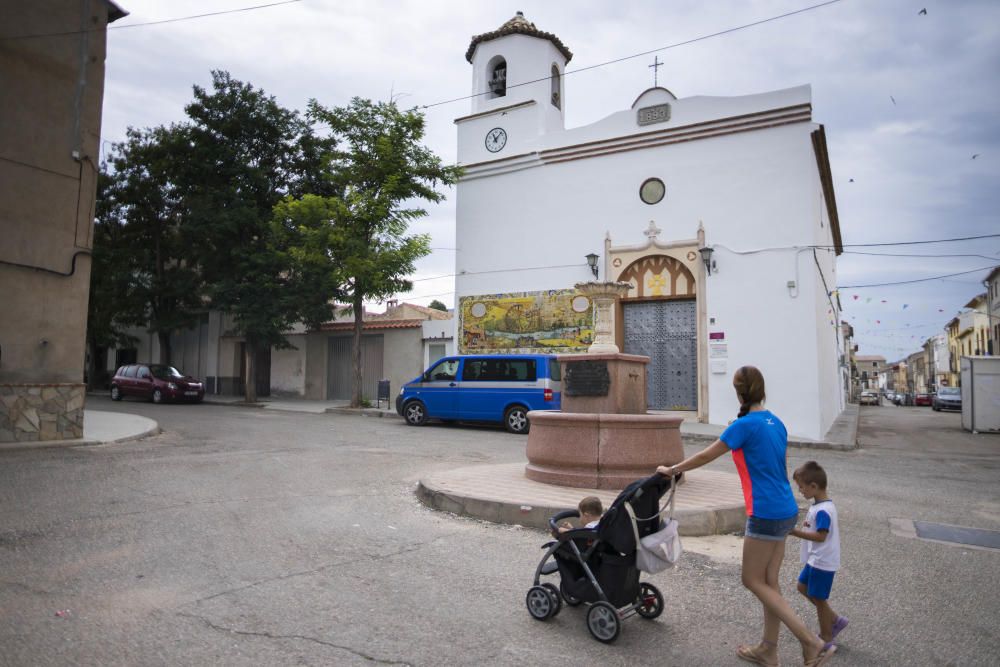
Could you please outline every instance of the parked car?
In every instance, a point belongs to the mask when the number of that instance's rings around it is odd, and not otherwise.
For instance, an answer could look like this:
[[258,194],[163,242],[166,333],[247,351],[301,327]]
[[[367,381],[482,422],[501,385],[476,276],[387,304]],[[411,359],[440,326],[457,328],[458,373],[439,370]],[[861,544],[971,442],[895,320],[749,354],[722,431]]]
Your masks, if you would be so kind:
[[160,364],[130,364],[119,367],[111,381],[110,393],[112,400],[121,400],[126,396],[133,396],[159,403],[166,401],[187,401],[200,402],[204,396],[204,384],[195,378],[183,374],[172,366]]
[[949,410],[956,410],[961,411],[962,407],[961,389],[957,387],[941,387],[934,396],[932,403],[932,407],[934,411]]
[[527,413],[532,410],[559,410],[561,400],[561,371],[556,355],[476,355],[447,357],[438,361],[421,375],[403,386],[396,399],[396,409],[409,425],[418,426],[425,424],[427,420],[501,422],[511,433],[528,433],[530,426]]
[[914,405],[919,406],[933,406],[933,394],[927,393],[916,393],[914,400]]
[[859,403],[861,405],[879,405],[880,403],[879,396],[877,392],[869,391],[865,391],[860,394]]

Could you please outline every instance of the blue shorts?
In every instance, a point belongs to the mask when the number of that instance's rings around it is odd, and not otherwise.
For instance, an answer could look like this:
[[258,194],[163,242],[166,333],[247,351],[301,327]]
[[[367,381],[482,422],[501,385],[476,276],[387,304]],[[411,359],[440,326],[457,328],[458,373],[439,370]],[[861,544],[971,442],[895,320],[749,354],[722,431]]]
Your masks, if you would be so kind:
[[797,580],[807,588],[806,592],[809,597],[817,599],[826,600],[829,598],[835,573],[831,571],[822,570],[806,564],[803,568]]
[[761,540],[776,541],[783,541],[790,532],[796,526],[798,516],[797,514],[785,519],[767,519],[751,516],[748,517],[745,530],[745,536]]

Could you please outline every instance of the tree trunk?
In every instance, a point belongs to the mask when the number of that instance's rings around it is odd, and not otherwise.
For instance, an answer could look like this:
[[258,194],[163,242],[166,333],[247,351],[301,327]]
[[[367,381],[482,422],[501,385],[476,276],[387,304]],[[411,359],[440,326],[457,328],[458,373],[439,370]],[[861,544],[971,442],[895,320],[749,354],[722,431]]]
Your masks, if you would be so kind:
[[97,359],[99,348],[95,341],[88,339],[87,344],[89,349],[89,353],[87,363],[87,390],[94,391],[98,389],[100,380],[98,377],[98,359]]
[[256,374],[257,342],[247,339],[245,347],[246,368],[245,377],[245,390],[244,395],[246,403],[256,403],[257,399]]
[[354,408],[358,408],[362,407],[362,393],[363,377],[361,357],[361,343],[363,327],[363,301],[361,297],[355,297],[353,306],[354,314],[354,328],[352,346],[352,395],[350,407]]
[[157,334],[159,343],[160,355],[159,363],[169,365],[171,364],[172,349],[171,348],[171,337],[169,331],[158,331]]

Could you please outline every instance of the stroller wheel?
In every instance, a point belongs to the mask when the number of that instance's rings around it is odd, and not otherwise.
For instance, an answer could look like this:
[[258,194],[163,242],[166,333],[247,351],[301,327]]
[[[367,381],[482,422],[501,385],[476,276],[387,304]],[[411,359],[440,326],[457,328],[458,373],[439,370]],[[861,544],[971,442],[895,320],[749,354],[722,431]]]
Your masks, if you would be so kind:
[[618,637],[621,625],[617,610],[609,603],[599,600],[591,605],[587,613],[587,623],[589,631],[595,639],[604,643],[610,643]]
[[653,585],[643,581],[640,585],[640,593],[637,602],[636,612],[642,617],[648,619],[654,619],[662,614],[664,606],[664,601],[661,592]]
[[529,589],[526,598],[526,605],[531,616],[537,620],[543,621],[554,615],[555,604],[551,592],[546,588],[542,586],[534,586]]
[[552,617],[557,615],[561,609],[562,602],[558,588],[553,583],[546,582],[541,585],[548,590],[552,598],[553,604],[553,609],[549,616]]
[[572,607],[577,606],[582,603],[582,600],[571,595],[566,589],[564,581],[560,581],[560,591],[562,598],[567,605]]

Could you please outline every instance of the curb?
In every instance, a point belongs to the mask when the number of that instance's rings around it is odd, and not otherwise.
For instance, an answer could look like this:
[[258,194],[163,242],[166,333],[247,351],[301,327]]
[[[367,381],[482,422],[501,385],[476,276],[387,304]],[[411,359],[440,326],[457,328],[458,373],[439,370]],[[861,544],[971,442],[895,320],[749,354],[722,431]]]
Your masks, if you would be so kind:
[[26,442],[8,442],[0,443],[0,452],[13,451],[22,451],[36,449],[67,448],[82,447],[122,443],[139,440],[162,433],[163,429],[154,422],[155,425],[151,428],[139,433],[108,440],[86,439],[57,440]]
[[[840,443],[817,441],[799,441],[790,439],[787,443],[789,447],[793,447],[803,449],[815,449],[845,451],[855,451],[859,446],[844,443]],[[698,444],[711,445],[718,437],[703,434],[683,433],[681,435],[683,444]]]
[[337,414],[359,416],[374,418],[382,418],[386,416],[397,416],[395,412],[390,413],[386,411],[376,408],[360,408],[338,407],[329,407],[324,412],[328,414]]
[[[422,503],[432,509],[500,524],[517,525],[549,531],[548,519],[554,514],[567,508],[563,506],[525,505],[502,501],[466,497],[437,488],[421,479],[414,493]],[[697,510],[676,510],[675,516],[679,521],[681,536],[703,536],[739,532],[745,527],[746,517],[744,507]]]

